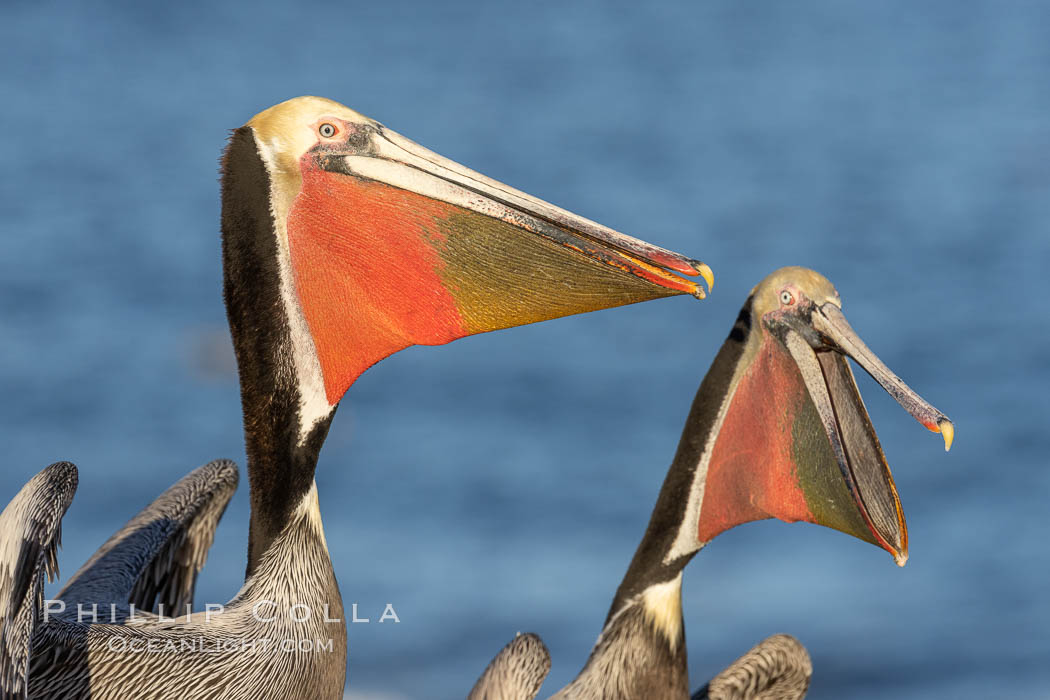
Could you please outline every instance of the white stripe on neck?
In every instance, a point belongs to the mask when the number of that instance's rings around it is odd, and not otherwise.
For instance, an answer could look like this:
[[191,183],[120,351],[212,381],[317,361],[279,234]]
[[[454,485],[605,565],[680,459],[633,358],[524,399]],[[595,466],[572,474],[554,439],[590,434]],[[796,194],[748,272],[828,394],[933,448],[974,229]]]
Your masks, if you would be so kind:
[[286,224],[287,208],[272,189],[277,185],[273,175],[278,169],[272,148],[256,138],[258,149],[270,174],[270,188],[269,199],[277,245],[280,282],[280,293],[288,322],[291,357],[279,357],[279,366],[294,370],[294,379],[299,391],[299,426],[298,445],[302,445],[316,424],[331,414],[335,407],[328,403],[322,371],[313,338],[301,308],[294,283]]
[[724,422],[739,382],[735,378],[721,404],[715,421],[707,437],[699,462],[695,469],[686,505],[686,510],[674,542],[663,559],[665,565],[681,557],[695,552],[707,543],[699,541],[699,519],[706,486],[706,478],[715,442]]

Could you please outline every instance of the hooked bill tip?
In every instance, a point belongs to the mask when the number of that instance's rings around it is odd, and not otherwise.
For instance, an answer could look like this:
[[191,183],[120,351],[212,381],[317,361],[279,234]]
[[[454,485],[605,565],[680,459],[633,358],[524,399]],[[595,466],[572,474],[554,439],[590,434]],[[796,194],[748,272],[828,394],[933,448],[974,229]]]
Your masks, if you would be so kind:
[[938,428],[944,440],[946,452],[950,451],[954,438],[954,425],[949,419],[942,419],[938,424]]
[[707,290],[709,294],[713,289],[714,279],[713,272],[710,267],[706,264],[698,261],[694,261],[694,266],[706,283],[708,288]]

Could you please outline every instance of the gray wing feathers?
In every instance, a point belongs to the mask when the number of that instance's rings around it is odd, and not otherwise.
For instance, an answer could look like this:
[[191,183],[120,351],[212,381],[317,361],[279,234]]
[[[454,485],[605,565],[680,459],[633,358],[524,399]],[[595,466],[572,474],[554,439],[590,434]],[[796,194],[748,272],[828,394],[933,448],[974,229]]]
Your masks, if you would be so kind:
[[237,486],[238,474],[236,465],[230,460],[216,460],[195,470],[177,482],[141,511],[107,541],[69,581],[58,596],[74,609],[78,603],[135,605],[138,610],[157,611],[162,604],[166,616],[186,613],[185,606],[192,602],[196,578],[206,559],[218,522]]
[[519,634],[502,649],[490,663],[471,691],[467,700],[532,700],[537,694],[551,667],[550,655],[545,645],[537,634]]
[[805,697],[812,673],[812,663],[806,648],[794,637],[782,633],[765,639],[734,662],[693,695],[692,700],[799,700]]
[[25,693],[31,639],[41,614],[44,576],[53,581],[58,574],[57,549],[61,540],[61,520],[72,501],[78,482],[76,466],[67,462],[59,462],[49,466],[30,480],[0,514],[0,647],[0,698],[22,698]]

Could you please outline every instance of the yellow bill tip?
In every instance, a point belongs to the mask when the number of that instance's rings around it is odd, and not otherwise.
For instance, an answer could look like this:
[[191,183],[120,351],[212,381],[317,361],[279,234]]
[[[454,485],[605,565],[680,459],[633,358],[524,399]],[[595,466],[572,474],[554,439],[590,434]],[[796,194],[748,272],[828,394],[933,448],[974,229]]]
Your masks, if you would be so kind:
[[707,264],[699,262],[696,265],[697,271],[707,284],[707,292],[709,293],[713,290],[714,280],[713,272]]
[[945,445],[945,452],[950,451],[954,438],[954,425],[949,419],[942,419],[938,424],[939,431],[942,435]]

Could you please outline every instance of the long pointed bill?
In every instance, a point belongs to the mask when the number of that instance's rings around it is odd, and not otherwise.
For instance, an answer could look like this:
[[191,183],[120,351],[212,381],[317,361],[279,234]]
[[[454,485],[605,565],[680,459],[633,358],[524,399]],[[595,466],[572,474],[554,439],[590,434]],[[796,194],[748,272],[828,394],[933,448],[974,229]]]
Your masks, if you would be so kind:
[[[846,356],[853,358],[908,412],[931,431],[943,433],[946,449],[950,448],[954,431],[951,421],[911,389],[870,350],[848,323],[840,308],[835,303],[826,303],[812,312],[811,323],[833,349],[816,352],[794,330],[787,333],[785,343],[804,379],[810,396],[828,435],[832,450],[861,515],[877,543],[892,553],[899,564],[903,565],[907,558],[907,532],[902,510],[892,476],[848,363]],[[865,533],[851,532],[852,528],[838,528],[862,537]]]
[[358,375],[374,363],[411,344],[437,345],[468,335],[684,293],[703,298],[703,287],[682,275],[703,277],[710,287],[713,275],[705,264],[624,235],[518,191],[442,157],[377,124],[356,124],[352,133],[340,145],[318,145],[300,157],[301,185],[287,217],[288,240],[297,291],[322,367],[328,401],[334,405]]
[[824,335],[833,345],[852,358],[873,378],[906,410],[917,420],[928,429],[942,434],[946,451],[950,450],[954,436],[954,426],[948,417],[924,400],[887,367],[866,345],[851,327],[841,310],[833,304],[827,303],[813,313],[812,319],[814,328]]
[[[463,193],[476,192],[481,198],[467,196],[463,204],[476,212],[492,215],[565,245],[571,244],[564,237],[565,232],[572,232],[597,244],[597,248],[612,249],[626,265],[623,269],[661,285],[680,289],[701,299],[705,296],[704,289],[691,280],[683,280],[667,271],[689,276],[701,275],[711,290],[714,280],[710,267],[701,262],[618,232],[586,218],[577,215],[494,180],[441,156],[390,130],[380,127],[379,155],[392,161],[401,160],[407,165],[449,182],[454,190],[457,182]],[[461,193],[450,191],[453,198]],[[453,199],[447,199],[451,203],[458,203]]]
[[376,126],[367,154],[336,156],[337,160],[323,159],[323,167],[406,190],[505,222],[663,287],[705,298],[705,292],[695,281],[684,279],[678,275],[700,276],[706,281],[709,289],[713,286],[713,272],[706,264],[626,235],[555,206],[476,172],[444,157],[382,126]]

